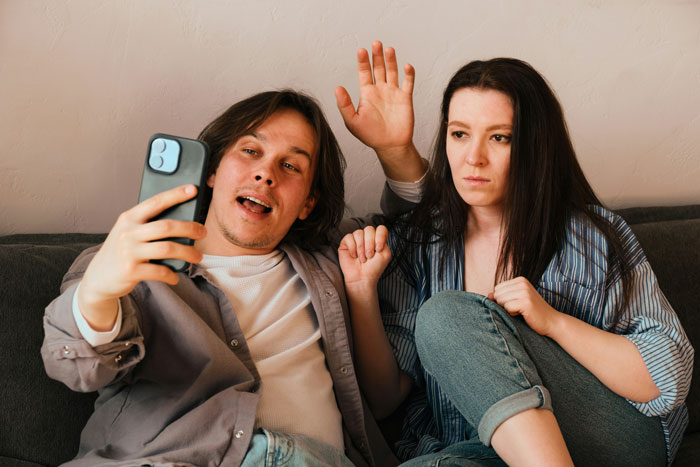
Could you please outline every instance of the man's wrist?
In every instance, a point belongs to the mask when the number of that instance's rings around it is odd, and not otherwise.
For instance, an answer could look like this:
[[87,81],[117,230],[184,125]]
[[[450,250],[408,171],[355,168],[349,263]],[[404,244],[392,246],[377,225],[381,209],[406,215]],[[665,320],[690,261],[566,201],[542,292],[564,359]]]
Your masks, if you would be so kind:
[[92,296],[82,283],[77,292],[77,304],[83,317],[93,330],[100,332],[108,331],[113,328],[119,311],[119,298],[109,299],[100,299]]

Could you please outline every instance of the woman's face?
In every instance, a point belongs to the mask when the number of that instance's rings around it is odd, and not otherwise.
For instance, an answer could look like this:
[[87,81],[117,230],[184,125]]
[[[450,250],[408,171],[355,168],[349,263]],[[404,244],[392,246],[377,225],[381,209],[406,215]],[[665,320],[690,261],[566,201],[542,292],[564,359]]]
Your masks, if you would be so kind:
[[463,200],[470,206],[502,207],[507,188],[511,146],[513,118],[513,107],[510,98],[501,92],[490,89],[474,88],[462,88],[455,92],[449,105],[446,141],[446,151],[455,187]]

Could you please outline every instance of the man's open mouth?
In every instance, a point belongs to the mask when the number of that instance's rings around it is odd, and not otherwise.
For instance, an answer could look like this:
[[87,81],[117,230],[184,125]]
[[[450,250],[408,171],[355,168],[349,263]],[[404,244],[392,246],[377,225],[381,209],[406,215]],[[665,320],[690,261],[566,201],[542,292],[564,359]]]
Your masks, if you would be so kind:
[[256,198],[248,196],[237,197],[237,201],[241,204],[248,210],[255,213],[267,213],[271,212],[272,208],[262,201]]

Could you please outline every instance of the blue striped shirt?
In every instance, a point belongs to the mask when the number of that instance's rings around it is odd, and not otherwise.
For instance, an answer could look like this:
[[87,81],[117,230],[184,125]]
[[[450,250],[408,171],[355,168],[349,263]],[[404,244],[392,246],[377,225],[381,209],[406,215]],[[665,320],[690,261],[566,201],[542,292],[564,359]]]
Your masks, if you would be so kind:
[[[614,313],[623,296],[619,268],[608,268],[606,239],[587,217],[580,215],[571,217],[567,230],[567,241],[563,250],[552,259],[536,287],[538,291],[552,307],[602,329],[623,335],[636,345],[660,393],[660,397],[645,403],[629,401],[642,414],[660,417],[665,437],[669,465],[675,455],[688,422],[687,410],[684,402],[689,390],[694,352],[675,313],[659,288],[656,278],[634,234],[621,217],[601,207],[594,207],[595,211],[611,222],[620,236],[631,271],[632,292],[626,309],[618,325],[611,330]],[[436,451],[467,438],[472,429],[420,364],[414,338],[415,320],[420,306],[435,293],[446,290],[462,290],[464,261],[463,244],[460,240],[450,252],[444,276],[439,278],[439,253],[444,246],[433,244],[420,246],[412,252],[409,269],[395,268],[380,279],[379,292],[383,322],[400,368],[412,377],[415,387],[407,402],[407,412],[401,440],[396,445],[399,457],[403,460]],[[396,237],[392,233],[388,242],[393,251],[396,247]]]

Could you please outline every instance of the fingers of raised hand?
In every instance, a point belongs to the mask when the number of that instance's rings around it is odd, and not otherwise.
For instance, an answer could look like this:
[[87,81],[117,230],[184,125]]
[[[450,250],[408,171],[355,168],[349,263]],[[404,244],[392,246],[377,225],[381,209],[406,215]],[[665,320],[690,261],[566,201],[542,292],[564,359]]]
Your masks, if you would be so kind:
[[392,47],[388,47],[384,49],[386,64],[386,80],[388,84],[398,87],[398,72],[397,59],[395,51]]
[[335,89],[335,94],[337,106],[345,123],[347,127],[351,122],[356,113],[352,100],[348,92],[345,88],[341,86],[337,86]]
[[415,70],[413,66],[407,63],[404,67],[404,79],[402,84],[401,89],[408,94],[412,95],[413,90],[415,81]]
[[357,56],[358,68],[358,80],[360,87],[373,84],[372,69],[370,62],[369,55],[366,49],[363,48],[358,50]]
[[362,263],[366,262],[367,258],[365,251],[365,234],[364,230],[357,229],[352,234],[356,247],[356,256],[360,261]]
[[371,226],[368,226],[363,229],[364,237],[364,252],[367,259],[374,257],[375,251],[375,240],[376,232],[375,228]]
[[376,228],[375,243],[375,252],[381,252],[386,248],[388,250],[390,249],[387,247],[388,233],[388,229],[384,225],[380,225]]
[[350,258],[357,259],[357,247],[353,233],[350,233],[345,235],[341,241],[338,249],[339,253],[346,250]]
[[386,74],[386,70],[384,58],[384,52],[383,47],[381,41],[375,41],[372,45],[372,59],[374,82],[377,83],[386,83],[387,79]]

